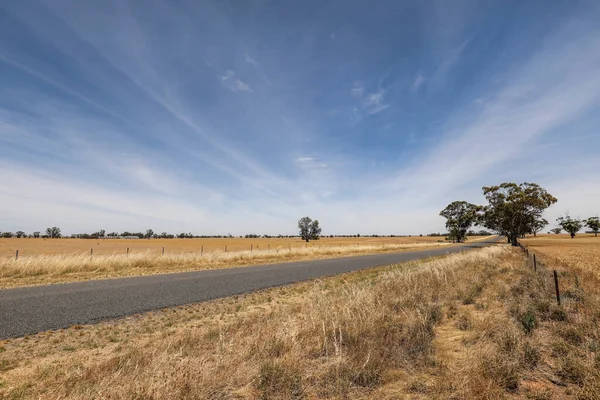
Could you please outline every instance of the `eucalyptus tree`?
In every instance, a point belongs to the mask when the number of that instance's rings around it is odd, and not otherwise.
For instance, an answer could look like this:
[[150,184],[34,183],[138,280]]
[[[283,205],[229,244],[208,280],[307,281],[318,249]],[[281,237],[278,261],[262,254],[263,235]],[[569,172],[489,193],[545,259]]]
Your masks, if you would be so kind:
[[496,186],[483,187],[483,193],[489,204],[485,206],[483,216],[484,226],[506,236],[513,246],[518,246],[517,239],[522,236],[532,231],[535,221],[540,219],[543,211],[558,201],[557,199],[537,184],[527,182],[518,184],[506,182]]
[[479,221],[479,212],[483,207],[464,201],[454,201],[448,205],[445,209],[440,212],[440,216],[446,218],[446,228],[449,233],[449,238],[454,241],[460,242],[464,242],[467,235],[468,230]]
[[321,234],[322,229],[319,225],[319,220],[313,220],[309,217],[303,217],[298,221],[298,225],[299,233],[300,237],[307,242],[310,240],[318,240]]
[[534,221],[531,228],[531,233],[533,233],[534,237],[536,237],[538,233],[542,231],[548,224],[548,221],[540,216],[534,220]]
[[594,232],[594,233],[597,238],[598,231],[600,231],[600,219],[597,215],[596,217],[591,217],[586,220],[585,221],[585,226],[589,227],[592,232]]
[[564,217],[560,217],[556,220],[558,225],[563,229],[570,234],[571,238],[574,238],[577,232],[584,226],[584,222],[578,219],[572,218],[568,213]]

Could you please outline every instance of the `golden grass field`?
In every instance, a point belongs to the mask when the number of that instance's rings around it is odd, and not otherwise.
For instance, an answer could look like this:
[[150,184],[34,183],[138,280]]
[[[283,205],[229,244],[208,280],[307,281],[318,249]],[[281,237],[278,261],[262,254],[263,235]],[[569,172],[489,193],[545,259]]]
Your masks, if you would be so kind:
[[578,234],[572,240],[568,234],[562,234],[558,235],[539,235],[535,238],[529,236],[521,242],[539,255],[555,264],[563,264],[583,270],[588,270],[596,274],[600,277],[600,237],[596,237],[592,234]]
[[[299,238],[261,238],[257,239],[237,238],[178,239],[100,239],[96,240],[86,239],[54,239],[0,238],[0,257],[14,257],[15,251],[19,250],[21,256],[46,255],[64,255],[68,254],[89,255],[92,248],[95,255],[125,254],[128,247],[131,254],[140,253],[151,253],[160,255],[164,246],[166,254],[175,253],[200,253],[202,247],[207,252],[224,252],[226,245],[229,252],[251,250],[251,245],[254,250],[301,248],[305,248],[308,244]],[[369,237],[351,238],[322,238],[316,241],[310,241],[307,246],[335,246],[396,244],[429,243],[443,241],[444,237],[411,236],[413,237],[383,237],[373,238]]]
[[[588,266],[600,244],[579,236],[570,242],[544,237],[524,241],[544,262],[536,272],[520,250],[503,244],[444,257],[357,272],[209,302],[148,313],[94,325],[80,326],[0,342],[0,398],[25,399],[420,399],[600,399],[600,277]],[[552,253],[573,252],[580,242],[579,254],[571,265],[566,257],[557,267],[546,258]],[[551,268],[558,268],[562,295],[562,307],[555,303]],[[542,246],[543,240],[556,240]]]
[[[297,239],[173,239],[131,240],[112,239],[100,240],[68,239],[0,239],[0,288],[126,276],[230,267],[323,258],[339,257],[383,252],[416,250],[434,246],[446,246],[451,244],[438,238],[424,237],[400,238],[325,238],[307,243]],[[18,248],[19,252],[18,260],[14,255]]]

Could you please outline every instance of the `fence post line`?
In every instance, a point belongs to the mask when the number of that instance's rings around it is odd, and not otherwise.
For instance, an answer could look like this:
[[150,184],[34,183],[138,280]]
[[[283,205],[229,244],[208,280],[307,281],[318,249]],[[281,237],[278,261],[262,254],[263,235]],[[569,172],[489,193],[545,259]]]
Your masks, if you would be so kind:
[[534,271],[537,271],[537,263],[536,256],[537,255],[533,254],[533,261],[534,267]]
[[162,248],[162,255],[164,255],[164,245]]
[[555,287],[556,295],[557,302],[560,307],[561,304],[560,295],[558,279],[557,271],[555,270],[553,271]]
[[201,247],[201,255],[203,255],[203,244]]
[[15,260],[18,260],[19,254],[19,250],[17,249],[16,251]]
[[93,256],[93,248],[91,248],[90,251],[90,256]]

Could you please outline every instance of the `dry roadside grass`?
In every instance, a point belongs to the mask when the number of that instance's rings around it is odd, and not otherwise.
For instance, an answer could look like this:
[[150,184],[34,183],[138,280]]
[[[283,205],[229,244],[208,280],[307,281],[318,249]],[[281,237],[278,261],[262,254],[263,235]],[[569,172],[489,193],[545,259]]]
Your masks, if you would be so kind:
[[[600,282],[598,271],[589,267],[598,261],[596,257],[600,241],[591,242],[585,237],[578,243],[574,241],[567,242],[553,238],[551,243],[539,239],[523,240],[538,258],[538,270],[534,272],[531,258],[527,260],[518,249],[510,249],[511,256],[488,270],[488,279],[474,281],[474,286],[445,307],[446,318],[437,329],[436,348],[439,362],[446,365],[440,377],[431,380],[427,397],[482,399],[512,398],[519,399],[600,399]],[[562,306],[556,304],[552,269],[558,269]]]
[[[398,252],[431,248],[450,245],[450,243],[429,242],[399,243],[339,245],[324,245],[312,242],[309,247],[296,247],[246,250],[242,251],[183,252],[162,254],[152,251],[127,254],[120,253],[104,254],[81,254],[73,253],[27,256],[0,258],[0,288],[68,282],[116,277],[223,268],[283,262],[361,255],[388,252]],[[34,241],[36,239],[24,239]]]
[[95,399],[505,399],[600,399],[600,282],[590,270],[566,265],[560,271],[563,306],[556,305],[550,270],[541,265],[536,273],[520,251],[504,244],[445,257],[358,272],[206,303],[170,309],[91,326],[83,326],[0,342],[0,398]]
[[370,395],[389,380],[395,381],[394,371],[425,371],[436,366],[434,343],[435,327],[442,319],[442,305],[454,296],[461,282],[469,281],[474,271],[482,271],[506,250],[499,248],[487,248],[442,258],[354,273],[217,301],[157,312],[91,326],[78,327],[5,341],[0,344],[0,397],[13,398],[191,399],[344,398]]

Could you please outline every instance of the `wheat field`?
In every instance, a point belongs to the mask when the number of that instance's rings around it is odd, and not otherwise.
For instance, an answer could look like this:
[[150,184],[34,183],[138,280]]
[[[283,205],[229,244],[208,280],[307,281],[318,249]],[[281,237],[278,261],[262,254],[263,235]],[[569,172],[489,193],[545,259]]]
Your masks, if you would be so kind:
[[355,237],[348,238],[338,237],[333,238],[325,237],[308,243],[298,238],[209,238],[175,239],[82,239],[63,238],[59,239],[0,238],[0,257],[14,257],[17,249],[21,256],[42,255],[63,255],[68,254],[89,255],[92,248],[95,255],[126,254],[128,248],[131,254],[140,253],[148,253],[161,254],[163,246],[166,253],[200,253],[203,248],[204,253],[229,251],[230,252],[252,250],[280,249],[333,246],[400,244],[425,243],[444,241],[444,237],[413,236],[409,237]]
[[538,237],[529,237],[520,241],[542,257],[555,264],[566,266],[584,271],[589,271],[595,274],[600,278],[600,237],[596,237],[592,234],[578,234],[575,238],[571,239],[569,235],[565,234],[558,235],[538,235]]
[[[103,253],[97,250],[80,252],[82,246],[90,246],[90,240],[72,239],[43,240],[39,239],[4,239],[0,244],[5,249],[19,245],[28,250],[20,251],[18,259],[13,255],[0,257],[0,288],[76,281],[127,276],[221,268],[283,262],[389,252],[399,252],[451,245],[446,242],[438,242],[428,238],[386,238],[397,240],[378,241],[358,238],[353,240],[320,240],[307,243],[296,240],[277,240],[219,239],[208,241],[195,239],[189,240],[129,240],[121,244],[121,240],[91,241],[104,249]],[[130,245],[131,241],[139,247],[128,253],[122,251],[121,247]],[[208,250],[202,251],[203,243],[208,243]],[[189,249],[200,247],[201,251],[189,251]],[[169,243],[162,254],[162,245]],[[144,250],[143,246],[154,246]],[[247,248],[235,251],[230,248],[237,249]]]

